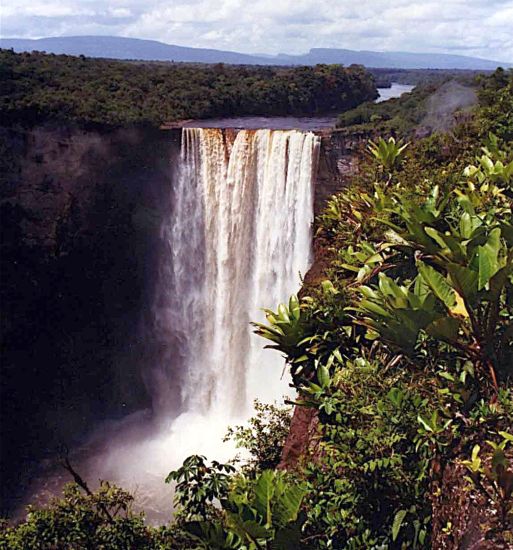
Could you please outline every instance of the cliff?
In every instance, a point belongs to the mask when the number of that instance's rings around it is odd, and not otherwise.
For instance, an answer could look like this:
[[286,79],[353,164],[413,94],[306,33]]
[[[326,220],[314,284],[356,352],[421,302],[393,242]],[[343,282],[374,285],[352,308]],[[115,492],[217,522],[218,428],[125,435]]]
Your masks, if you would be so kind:
[[[31,127],[18,126],[0,127],[1,168],[0,197],[2,246],[3,363],[2,376],[2,463],[4,467],[4,508],[9,508],[9,495],[20,494],[27,477],[22,471],[30,471],[46,456],[54,456],[62,444],[73,446],[104,419],[120,417],[151,405],[142,374],[144,367],[162,355],[163,346],[152,332],[150,310],[158,256],[162,249],[159,231],[164,216],[169,215],[169,189],[175,157],[179,150],[180,131],[132,127],[115,129],[99,126],[45,124]],[[323,134],[315,198],[318,213],[328,196],[343,187],[357,169],[355,153],[359,147],[359,140]]]
[[4,506],[8,506],[7,496],[20,492],[26,476],[21,476],[46,455],[54,455],[58,446],[73,444],[97,423],[108,417],[118,417],[150,404],[141,379],[141,365],[151,360],[152,343],[142,338],[141,326],[158,248],[159,221],[165,210],[165,192],[170,180],[173,139],[157,130],[134,128],[121,129],[64,127],[49,124],[30,128],[20,126],[0,128],[1,166],[0,198],[2,245],[2,338],[3,352],[2,367],[1,424]]

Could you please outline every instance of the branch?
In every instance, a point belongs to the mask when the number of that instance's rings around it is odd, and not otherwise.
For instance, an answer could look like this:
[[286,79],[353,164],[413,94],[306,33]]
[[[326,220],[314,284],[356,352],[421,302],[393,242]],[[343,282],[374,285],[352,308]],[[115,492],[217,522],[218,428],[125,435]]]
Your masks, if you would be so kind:
[[[66,452],[61,462],[62,467],[71,474],[75,483],[85,491],[88,496],[94,496],[94,493],[90,489],[85,481],[78,473],[73,467],[70,462]],[[109,523],[114,524],[114,519],[112,515],[105,504],[100,502],[98,506],[105,515]]]

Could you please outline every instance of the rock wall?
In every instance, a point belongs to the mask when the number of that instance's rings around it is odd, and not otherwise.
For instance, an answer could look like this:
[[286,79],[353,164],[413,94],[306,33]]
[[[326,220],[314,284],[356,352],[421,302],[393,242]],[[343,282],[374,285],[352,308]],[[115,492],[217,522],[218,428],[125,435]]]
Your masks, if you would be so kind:
[[174,134],[156,130],[128,128],[117,130],[47,126],[31,128],[0,128],[0,202],[2,245],[2,348],[1,395],[2,485],[4,510],[9,507],[9,497],[21,490],[28,471],[46,455],[54,456],[59,445],[72,445],[105,418],[119,417],[150,404],[141,376],[141,367],[155,352],[141,330],[158,247],[158,231],[171,176]]
[[330,196],[344,188],[358,172],[360,159],[363,153],[365,143],[369,137],[369,132],[353,133],[349,134],[342,130],[336,131],[323,131],[321,135],[321,147],[315,197],[315,213],[319,215]]

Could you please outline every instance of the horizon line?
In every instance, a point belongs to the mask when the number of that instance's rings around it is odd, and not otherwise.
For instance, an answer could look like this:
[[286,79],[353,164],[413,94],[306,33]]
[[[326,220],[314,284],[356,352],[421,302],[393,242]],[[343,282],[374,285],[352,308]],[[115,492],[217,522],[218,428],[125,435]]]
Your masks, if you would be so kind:
[[108,38],[134,40],[154,42],[168,46],[200,50],[210,50],[254,57],[266,57],[270,59],[282,56],[291,57],[298,57],[306,55],[312,51],[317,49],[328,50],[341,50],[358,53],[395,54],[420,55],[435,55],[458,57],[485,61],[513,65],[513,61],[499,60],[456,53],[400,50],[370,50],[352,49],[344,47],[313,46],[309,50],[302,53],[292,54],[281,52],[272,54],[260,53],[250,53],[233,50],[220,49],[214,47],[192,46],[165,42],[157,39],[105,34],[85,34],[83,35],[75,35],[45,36],[37,38],[6,36],[0,36],[0,40],[23,40],[34,41],[52,39],[77,38]]

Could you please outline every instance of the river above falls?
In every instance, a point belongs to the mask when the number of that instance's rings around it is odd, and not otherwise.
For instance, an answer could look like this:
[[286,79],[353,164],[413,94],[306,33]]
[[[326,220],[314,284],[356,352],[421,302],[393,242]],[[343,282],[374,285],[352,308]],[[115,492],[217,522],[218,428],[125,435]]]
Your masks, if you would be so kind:
[[[274,130],[289,130],[296,129],[306,131],[313,131],[326,130],[335,127],[338,117],[337,113],[332,115],[309,117],[275,116],[266,117],[264,116],[249,116],[237,117],[217,118],[187,121],[178,125],[179,127],[192,128],[223,128],[246,129],[260,129],[264,128]],[[379,96],[376,102],[380,102],[400,96],[404,93],[410,92],[415,86],[395,83],[389,88],[378,88]]]
[[392,83],[391,88],[378,88],[379,96],[376,101],[377,103],[385,101],[390,99],[399,97],[405,93],[409,93],[413,90],[415,86],[411,85],[402,84],[396,83]]

